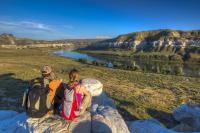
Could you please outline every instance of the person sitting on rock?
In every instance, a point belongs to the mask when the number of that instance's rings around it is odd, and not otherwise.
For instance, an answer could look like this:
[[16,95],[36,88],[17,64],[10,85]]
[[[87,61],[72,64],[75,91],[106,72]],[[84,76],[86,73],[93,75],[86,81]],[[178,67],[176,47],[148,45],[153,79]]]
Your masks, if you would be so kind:
[[80,76],[78,70],[74,69],[70,71],[69,76],[69,80],[68,87],[65,89],[64,94],[62,106],[61,116],[65,119],[67,120],[71,120],[83,114],[88,107],[90,107],[91,103],[91,95],[89,91],[87,91],[87,90],[84,86],[80,84]]
[[61,84],[61,80],[56,80],[54,79],[54,75],[50,66],[46,65],[41,68],[41,74],[42,76],[31,80],[30,82],[30,86],[27,92],[27,94],[25,94],[23,100],[23,104],[25,107],[30,118],[31,117],[38,118],[43,116],[48,113],[51,114],[53,109],[54,103],[54,97],[57,89]]

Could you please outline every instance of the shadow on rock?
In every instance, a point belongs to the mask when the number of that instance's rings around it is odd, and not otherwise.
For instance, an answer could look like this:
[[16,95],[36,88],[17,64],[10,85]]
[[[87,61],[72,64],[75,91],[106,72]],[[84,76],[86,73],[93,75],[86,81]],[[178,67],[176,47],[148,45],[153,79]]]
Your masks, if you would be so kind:
[[127,101],[123,100],[118,100],[120,99],[114,98],[112,96],[112,99],[120,104],[121,106],[117,106],[117,109],[119,112],[127,122],[128,121],[138,120],[138,118],[137,117],[133,115],[125,109],[126,108],[122,106],[126,106],[134,106],[132,102]]
[[168,128],[172,128],[178,124],[179,124],[179,122],[175,120],[172,114],[173,113],[168,113],[166,112],[153,109],[150,108],[146,110],[149,115],[154,118],[158,120],[162,123]]
[[86,122],[82,122],[77,125],[72,131],[72,133],[90,133],[88,132],[97,133],[112,133],[111,129],[105,124],[98,121],[95,121],[95,125],[93,125],[92,126],[91,121],[84,121]]
[[126,121],[139,120],[138,118],[130,113],[125,109],[121,107],[117,107],[117,109],[119,112],[123,117]]
[[93,125],[92,123],[92,133],[112,133],[112,131],[109,126],[104,123],[103,123],[99,121],[94,120],[93,122],[92,120]]

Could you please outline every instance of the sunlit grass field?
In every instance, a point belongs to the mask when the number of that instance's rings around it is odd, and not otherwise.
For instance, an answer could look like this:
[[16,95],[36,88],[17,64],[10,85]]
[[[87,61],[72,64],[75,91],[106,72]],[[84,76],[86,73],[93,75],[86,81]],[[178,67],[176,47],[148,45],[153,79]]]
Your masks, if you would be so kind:
[[153,117],[158,119],[165,124],[170,127],[170,123],[172,122],[171,116],[170,114],[174,108],[183,103],[187,102],[191,102],[195,103],[200,104],[200,78],[195,78],[171,75],[166,75],[129,71],[95,66],[86,64],[82,64],[74,60],[66,58],[53,55],[53,49],[0,49],[0,109],[10,109],[20,111],[24,110],[20,107],[24,89],[26,89],[28,85],[28,81],[36,77],[40,76],[40,70],[41,66],[45,65],[49,65],[53,68],[55,75],[58,79],[63,79],[64,82],[67,82],[68,78],[68,74],[69,70],[73,68],[77,68],[80,72],[82,78],[95,78],[101,81],[104,85],[104,89],[107,93],[114,101],[123,117],[127,120],[143,119]]

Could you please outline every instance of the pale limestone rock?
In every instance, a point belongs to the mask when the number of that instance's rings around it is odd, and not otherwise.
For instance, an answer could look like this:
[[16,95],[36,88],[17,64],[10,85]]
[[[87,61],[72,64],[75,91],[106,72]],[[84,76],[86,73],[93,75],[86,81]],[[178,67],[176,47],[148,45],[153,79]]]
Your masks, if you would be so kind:
[[116,108],[116,107],[111,99],[107,97],[108,96],[104,93],[103,92],[100,96],[96,97],[93,98],[92,109],[91,108],[92,116],[92,132],[97,133],[103,132],[106,133],[129,133],[128,127],[127,126],[125,122],[121,116],[118,112]]
[[91,123],[91,114],[88,112],[86,112],[86,113],[79,117],[73,120],[70,124],[68,132],[69,131],[71,133],[90,133],[91,131],[92,126]]
[[84,78],[81,82],[82,85],[90,92],[92,96],[98,96],[102,93],[103,89],[103,84],[99,81],[95,79],[87,78],[85,80]]
[[5,132],[26,133],[64,133],[88,133],[92,132],[97,133],[103,132],[106,133],[129,133],[128,127],[127,126],[123,119],[116,109],[116,108],[112,100],[104,93],[100,95],[93,98],[91,113],[87,112],[86,113],[70,122],[70,121],[65,120],[59,116],[55,115],[45,115],[44,117],[40,118],[27,118],[26,113],[8,112],[7,113],[3,112],[2,113],[7,115],[6,117],[2,116],[0,116],[2,119],[0,122],[0,132]]
[[140,120],[134,121],[129,124],[129,129],[131,133],[177,133],[164,127],[160,122],[155,119],[149,119],[147,120]]
[[177,132],[184,132],[182,131],[186,132],[189,132],[193,130],[192,127],[189,126],[189,125],[182,123],[178,125],[171,129]]
[[[189,129],[191,130],[189,131],[200,131],[200,107],[196,105],[188,104],[184,104],[180,106],[173,111],[173,115],[175,119],[181,123],[183,125],[189,125],[186,127],[191,127],[186,129],[190,130]],[[184,131],[186,130],[183,128],[179,128],[180,131],[182,129]],[[178,126],[181,127],[181,125]]]

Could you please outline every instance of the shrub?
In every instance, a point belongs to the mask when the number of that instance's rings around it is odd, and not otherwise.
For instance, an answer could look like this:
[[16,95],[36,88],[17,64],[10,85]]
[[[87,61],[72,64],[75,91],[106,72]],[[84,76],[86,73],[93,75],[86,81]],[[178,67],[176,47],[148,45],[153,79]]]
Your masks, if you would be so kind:
[[92,61],[92,64],[98,66],[102,65],[97,61]]
[[183,61],[182,58],[182,56],[180,55],[174,54],[176,55],[173,55],[169,56],[169,60],[172,61]]
[[85,63],[86,65],[87,61],[88,60],[82,58],[78,59],[79,62],[84,63]]
[[184,75],[183,66],[176,66],[174,69],[174,74],[177,75]]

